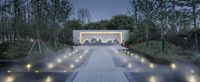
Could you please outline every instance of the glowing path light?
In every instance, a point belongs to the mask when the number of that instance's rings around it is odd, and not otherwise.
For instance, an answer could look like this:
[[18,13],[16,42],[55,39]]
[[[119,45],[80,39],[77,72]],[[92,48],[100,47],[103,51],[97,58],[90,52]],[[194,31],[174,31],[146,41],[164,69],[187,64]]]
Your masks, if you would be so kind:
[[63,61],[59,58],[58,60],[57,58],[57,62],[60,63]]
[[154,76],[150,76],[148,79],[149,82],[157,82],[157,78]]
[[175,63],[173,63],[169,66],[174,70],[177,68],[177,67]]
[[11,73],[11,70],[8,70],[7,73]]
[[76,65],[72,64],[70,66],[71,69],[75,68],[75,66]]
[[48,76],[45,81],[46,82],[52,82],[54,80],[49,76]]
[[82,56],[85,56],[85,54],[82,54]]
[[136,60],[138,57],[138,55],[135,55]]
[[190,73],[194,74],[196,72],[194,70],[190,70]]
[[89,50],[86,50],[84,53],[86,53],[84,54],[88,53]]
[[65,73],[68,71],[66,70],[62,71]]
[[129,62],[127,66],[129,67],[127,68],[132,68],[132,64],[130,63]]
[[8,82],[13,82],[14,81],[14,77],[12,76],[8,76],[5,81]]
[[72,56],[71,52],[69,55],[70,56]]
[[51,69],[55,66],[51,63],[50,63],[46,66],[50,69]]
[[75,62],[78,63],[81,61],[78,59],[76,59]]
[[26,67],[29,71],[30,70],[32,66],[31,64],[27,64]]
[[133,56],[135,54],[131,53],[130,56]]
[[64,58],[67,59],[67,55],[65,55]]
[[39,73],[38,69],[37,71],[36,69],[35,73]]
[[152,70],[155,66],[152,62],[149,66]]
[[76,52],[78,52],[77,48],[75,51]]
[[75,54],[75,51],[73,51],[72,54]]
[[118,51],[116,49],[115,53],[118,54]]
[[141,63],[144,63],[145,61],[145,59],[143,58],[141,58]]
[[80,54],[79,58],[82,59],[83,58]]
[[188,75],[186,78],[187,81],[190,82],[199,82],[195,76],[193,75]]
[[128,61],[125,57],[123,60],[123,62],[127,62]]

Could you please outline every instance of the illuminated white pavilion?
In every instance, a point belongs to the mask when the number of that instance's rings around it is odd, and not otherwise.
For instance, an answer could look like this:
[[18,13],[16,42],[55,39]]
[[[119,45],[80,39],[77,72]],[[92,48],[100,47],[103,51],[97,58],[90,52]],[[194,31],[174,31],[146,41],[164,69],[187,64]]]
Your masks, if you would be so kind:
[[104,43],[113,43],[118,42],[116,43],[122,44],[127,40],[129,33],[129,31],[127,30],[73,30],[73,40],[74,44],[83,44],[87,42],[89,42],[90,44],[91,40],[94,40],[95,38],[96,42],[102,41],[100,42]]

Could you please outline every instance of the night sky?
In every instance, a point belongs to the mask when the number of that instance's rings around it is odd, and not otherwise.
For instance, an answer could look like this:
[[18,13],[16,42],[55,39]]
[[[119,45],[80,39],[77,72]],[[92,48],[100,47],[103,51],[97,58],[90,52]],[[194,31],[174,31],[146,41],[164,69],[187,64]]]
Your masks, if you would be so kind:
[[73,6],[75,10],[74,12],[77,13],[77,10],[80,8],[87,8],[90,12],[92,16],[91,21],[98,21],[104,19],[110,19],[112,16],[122,14],[128,14],[128,8],[130,8],[129,0],[70,0],[73,4]]

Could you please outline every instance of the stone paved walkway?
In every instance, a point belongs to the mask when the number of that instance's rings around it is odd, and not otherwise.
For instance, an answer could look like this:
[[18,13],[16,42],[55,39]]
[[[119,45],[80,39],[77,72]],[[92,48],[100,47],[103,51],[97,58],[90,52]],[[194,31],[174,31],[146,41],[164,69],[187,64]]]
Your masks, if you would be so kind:
[[105,47],[101,46],[103,47],[94,47],[87,65],[79,70],[78,73],[73,82],[128,82],[128,81],[123,72],[123,69],[116,67],[112,59],[111,54],[109,51],[110,47]]

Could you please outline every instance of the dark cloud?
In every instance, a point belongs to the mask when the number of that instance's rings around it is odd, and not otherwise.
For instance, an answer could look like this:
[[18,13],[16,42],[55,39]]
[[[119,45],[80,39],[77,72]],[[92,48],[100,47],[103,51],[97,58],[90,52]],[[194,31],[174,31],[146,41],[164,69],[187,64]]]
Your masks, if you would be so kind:
[[75,12],[77,12],[77,9],[80,8],[85,8],[89,9],[90,12],[92,16],[91,20],[94,21],[98,21],[104,19],[108,19],[110,18],[114,15],[122,14],[126,14],[128,13],[127,10],[130,6],[129,4],[129,0],[71,0],[75,9]]

